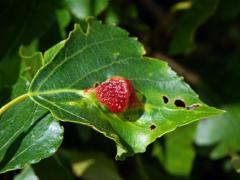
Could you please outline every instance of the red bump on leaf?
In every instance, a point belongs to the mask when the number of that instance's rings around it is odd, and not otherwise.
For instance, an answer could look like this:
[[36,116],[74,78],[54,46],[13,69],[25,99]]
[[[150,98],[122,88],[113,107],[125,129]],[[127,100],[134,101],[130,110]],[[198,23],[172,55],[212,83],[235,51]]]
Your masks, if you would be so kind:
[[97,100],[103,104],[112,112],[123,112],[134,103],[131,102],[136,101],[137,98],[135,94],[134,88],[130,80],[127,79],[122,77],[112,77],[98,86],[96,89],[96,96]]

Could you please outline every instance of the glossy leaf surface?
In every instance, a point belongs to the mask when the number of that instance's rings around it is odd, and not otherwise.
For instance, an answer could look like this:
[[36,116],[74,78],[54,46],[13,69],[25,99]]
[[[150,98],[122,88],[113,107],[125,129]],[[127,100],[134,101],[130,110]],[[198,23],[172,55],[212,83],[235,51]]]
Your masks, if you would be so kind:
[[[196,93],[173,72],[165,62],[147,57],[143,57],[144,51],[142,45],[133,38],[128,38],[128,33],[123,30],[113,26],[103,25],[97,21],[89,20],[88,23],[87,32],[83,32],[82,28],[78,24],[70,34],[64,45],[49,64],[40,70],[33,81],[29,90],[32,100],[51,111],[55,118],[66,121],[84,124],[92,127],[106,136],[114,140],[118,146],[117,159],[122,159],[135,153],[144,152],[147,146],[157,138],[179,126],[185,125],[200,119],[215,115],[221,114],[221,111],[206,105],[200,101]],[[142,104],[141,108],[123,113],[111,113],[97,101],[94,94],[87,94],[84,90],[104,81],[113,76],[121,76],[131,80]]]

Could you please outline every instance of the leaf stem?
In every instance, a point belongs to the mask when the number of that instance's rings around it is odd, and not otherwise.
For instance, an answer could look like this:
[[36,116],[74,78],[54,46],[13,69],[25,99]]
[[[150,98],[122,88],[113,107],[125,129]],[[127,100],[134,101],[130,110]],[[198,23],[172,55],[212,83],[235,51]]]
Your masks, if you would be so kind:
[[17,104],[23,101],[29,97],[29,93],[28,93],[21,95],[12,100],[0,108],[0,115],[1,115],[7,110],[16,104]]

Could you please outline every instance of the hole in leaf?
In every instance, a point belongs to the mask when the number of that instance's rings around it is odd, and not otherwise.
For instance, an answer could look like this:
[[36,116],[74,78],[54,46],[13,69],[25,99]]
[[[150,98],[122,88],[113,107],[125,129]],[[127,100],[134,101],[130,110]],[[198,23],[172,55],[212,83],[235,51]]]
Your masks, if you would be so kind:
[[163,101],[166,105],[169,101],[168,97],[164,96],[162,97],[163,99]]
[[188,110],[192,110],[199,107],[201,105],[197,104],[192,104],[194,105],[188,106],[185,108]]
[[177,100],[176,99],[174,103],[177,107],[181,107],[185,108],[186,107],[185,102],[181,101],[183,100],[178,99]]
[[152,130],[156,129],[156,127],[153,123],[150,127],[150,130]]

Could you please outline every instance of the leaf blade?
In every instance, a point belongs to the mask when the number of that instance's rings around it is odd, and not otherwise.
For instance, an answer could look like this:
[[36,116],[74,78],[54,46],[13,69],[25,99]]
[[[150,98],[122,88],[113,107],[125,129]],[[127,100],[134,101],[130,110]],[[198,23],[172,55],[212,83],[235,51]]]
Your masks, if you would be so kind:
[[[51,114],[45,109],[41,107],[29,99],[25,99],[25,100],[15,105],[6,111],[0,118],[0,174],[11,170],[23,168],[29,164],[36,163],[42,159],[50,156],[57,150],[61,143],[63,138],[63,129],[57,120],[53,118]],[[38,52],[31,54],[31,53],[26,56],[22,56],[22,63],[28,63],[23,68],[22,72],[18,81],[13,87],[12,98],[14,99],[22,96],[22,94],[26,93],[28,88],[30,84],[29,80],[32,79],[38,68],[40,68],[40,63],[42,60],[40,53]],[[31,71],[24,71],[27,65]],[[28,51],[28,48],[25,49]]]
[[[116,27],[103,25],[97,21],[89,20],[88,28],[85,34],[78,24],[71,33],[64,46],[58,53],[53,60],[38,72],[30,87],[29,92],[33,101],[50,110],[54,117],[60,120],[79,123],[90,126],[116,142],[118,147],[117,159],[123,159],[127,156],[140,152],[144,152],[148,144],[164,134],[173,130],[178,127],[212,115],[221,114],[221,111],[203,104],[198,98],[197,94],[172,71],[165,62],[152,58],[142,57],[144,50],[141,44],[133,38],[129,38],[126,32]],[[133,112],[134,116],[114,114],[106,110],[99,104],[94,96],[86,95],[84,89],[90,88],[97,82],[101,82],[113,76],[122,76],[131,80],[136,90],[140,95],[144,104],[143,111]],[[186,108],[176,106],[176,100],[184,102]],[[162,99],[163,96],[167,96],[169,103],[165,104]],[[155,126],[154,130],[150,129],[153,124]]]

